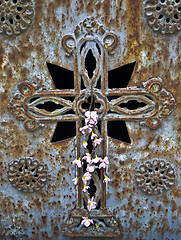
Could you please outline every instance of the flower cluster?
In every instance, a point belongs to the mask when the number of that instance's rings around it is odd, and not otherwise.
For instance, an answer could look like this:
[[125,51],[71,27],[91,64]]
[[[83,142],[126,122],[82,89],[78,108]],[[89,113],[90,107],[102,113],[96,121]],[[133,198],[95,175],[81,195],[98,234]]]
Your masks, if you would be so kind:
[[[92,142],[92,150],[90,154],[88,148],[87,150],[88,143],[84,140],[82,146],[88,151],[82,158],[76,159],[72,162],[74,166],[75,164],[79,168],[81,168],[85,163],[85,166],[86,170],[81,178],[81,179],[83,183],[83,187],[82,191],[85,192],[90,188],[88,184],[92,177],[93,172],[97,169],[106,168],[106,167],[109,163],[107,156],[103,158],[99,156],[97,156],[96,151],[96,147],[102,143],[103,139],[96,134],[94,130],[96,129],[97,122],[98,116],[96,111],[87,111],[85,114],[86,117],[85,122],[85,126],[84,126],[79,130],[81,131],[83,135],[88,135]],[[88,199],[87,206],[88,213],[89,212],[96,208],[96,203],[94,200],[94,196],[90,199]],[[82,217],[83,219],[81,223],[83,225],[87,227],[91,225],[89,224],[94,224],[93,220],[88,218],[89,217]],[[106,176],[104,176],[104,180],[102,182],[107,183],[111,180]],[[73,181],[75,185],[78,184],[78,183],[80,179],[78,178],[74,178]]]

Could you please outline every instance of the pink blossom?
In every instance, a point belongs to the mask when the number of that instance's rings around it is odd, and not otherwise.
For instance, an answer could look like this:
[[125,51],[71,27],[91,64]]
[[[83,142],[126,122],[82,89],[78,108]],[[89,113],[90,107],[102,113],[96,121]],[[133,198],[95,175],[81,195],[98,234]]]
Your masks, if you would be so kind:
[[108,165],[109,163],[108,157],[106,156],[105,158],[100,161],[103,162]]
[[87,172],[83,175],[82,180],[85,185],[87,184],[87,180],[88,182],[91,178],[91,174],[88,172]]
[[77,161],[76,158],[72,163],[74,166],[75,164],[80,168],[81,168],[83,164],[83,161],[82,163],[80,157]]
[[84,184],[83,190],[81,191],[85,192],[88,191],[86,190],[90,188],[90,187]]
[[92,131],[92,125],[87,125],[83,126],[83,127],[79,129],[82,133],[83,134],[87,133],[85,132],[91,133]]
[[87,111],[85,114],[85,115],[87,118],[85,120],[86,125],[87,124],[96,125],[97,124],[97,120],[98,116],[96,111]]
[[94,196],[90,199],[88,199],[88,203],[87,207],[88,211],[90,211],[96,208],[96,202],[94,202]]
[[81,223],[83,225],[87,227],[91,226],[89,225],[92,224],[93,224],[93,220],[88,218],[89,217],[82,217],[83,219]]
[[71,180],[74,181],[74,185],[78,185],[77,184],[79,180],[79,178],[75,178]]
[[89,163],[86,170],[89,172],[94,172],[94,170],[98,167],[96,166],[95,166],[91,164],[91,166]]
[[99,170],[101,168],[106,168],[106,164],[103,162],[101,162],[99,166]]
[[88,144],[87,142],[83,141],[83,147],[86,148]]
[[96,156],[93,160],[92,158],[92,163],[97,163],[101,161],[102,159],[100,156],[99,158],[96,154]]
[[100,162],[99,169],[102,168],[106,168],[106,165],[110,164],[109,163],[109,159],[108,161],[107,155],[105,158],[100,160],[101,164]]
[[92,154],[86,153],[86,156],[85,156],[81,159],[86,160],[87,163],[91,163],[92,160],[91,155]]
[[108,183],[110,181],[110,177],[109,179],[105,174],[103,182]]
[[93,132],[92,131],[91,137],[92,141],[93,139],[99,137]]
[[95,148],[98,144],[99,146],[101,142],[102,142],[103,138],[95,138],[95,140],[93,141],[93,145]]

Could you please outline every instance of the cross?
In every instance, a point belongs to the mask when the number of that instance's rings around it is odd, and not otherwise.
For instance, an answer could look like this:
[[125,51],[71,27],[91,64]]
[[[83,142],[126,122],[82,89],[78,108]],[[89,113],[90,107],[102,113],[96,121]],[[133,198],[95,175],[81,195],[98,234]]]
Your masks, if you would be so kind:
[[[109,88],[108,83],[108,54],[114,54],[118,41],[118,37],[113,33],[107,31],[104,27],[93,18],[87,18],[76,26],[74,33],[63,37],[62,42],[62,47],[66,52],[67,58],[73,55],[74,61],[74,89],[58,89],[49,91],[41,90],[36,84],[26,81],[19,84],[18,87],[20,94],[15,95],[9,103],[8,108],[14,115],[18,119],[24,122],[25,128],[29,131],[33,131],[47,122],[59,122],[76,121],[77,159],[85,154],[82,145],[83,137],[79,129],[82,127],[90,97],[92,96],[94,100],[95,106],[94,110],[98,113],[100,125],[101,136],[104,140],[101,148],[98,149],[103,158],[108,155],[107,121],[140,121],[140,125],[145,125],[154,130],[160,126],[163,117],[171,113],[175,105],[175,101],[171,94],[163,87],[162,79],[158,78],[152,78],[144,82],[139,87],[119,88]],[[96,174],[93,177],[94,184],[90,185],[92,188],[96,186],[96,191],[94,190],[95,199],[99,205],[97,209],[93,211],[91,218],[101,226],[99,231],[95,231],[93,226],[86,230],[80,224],[81,217],[85,215],[86,210],[84,205],[89,197],[89,193],[82,194],[82,184],[78,183],[77,200],[77,209],[71,215],[70,221],[65,231],[65,235],[70,236],[76,235],[77,236],[119,236],[119,231],[118,226],[111,211],[107,208],[106,201],[106,184],[102,182],[106,170],[102,169]],[[42,107],[47,102],[51,102],[60,107],[51,112]],[[142,103],[141,107],[136,107],[133,109],[128,109],[128,103],[134,100],[139,103]],[[77,177],[82,177],[83,169],[76,169]],[[73,101],[67,100],[66,97],[74,97]],[[73,114],[66,113],[71,110],[75,111]],[[113,97],[113,99],[109,101],[109,97]],[[94,62],[91,66],[90,61]]]

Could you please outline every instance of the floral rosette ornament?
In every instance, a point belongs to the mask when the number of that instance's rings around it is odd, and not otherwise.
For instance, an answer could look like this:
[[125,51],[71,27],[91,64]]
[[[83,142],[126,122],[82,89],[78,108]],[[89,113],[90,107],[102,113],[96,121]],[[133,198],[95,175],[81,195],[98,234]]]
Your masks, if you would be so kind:
[[[97,126],[98,120],[97,122],[98,116],[96,111],[88,111],[86,112],[85,113],[85,124],[80,130],[84,136],[85,134],[88,140],[89,138],[91,142],[91,146],[91,147],[87,145],[90,145],[87,141],[83,141],[82,145],[85,150],[87,151],[83,157],[78,159],[75,159],[72,163],[73,165],[77,165],[78,169],[84,167],[85,170],[81,178],[75,178],[71,181],[73,181],[76,186],[80,180],[83,182],[83,187],[82,191],[85,193],[90,188],[88,184],[92,178],[92,175],[96,169],[106,168],[109,163],[108,157],[107,156],[103,158],[97,155],[97,146],[98,146],[102,143],[103,139],[104,138],[102,138],[96,134],[98,128]],[[97,204],[94,200],[94,196],[92,196],[87,202],[87,208],[88,216],[83,216],[82,219],[81,224],[88,228],[91,224],[94,224],[93,220],[89,218],[90,216],[90,211],[96,209],[97,205]],[[107,184],[110,180],[105,174],[103,182]],[[98,227],[95,223],[97,229]]]

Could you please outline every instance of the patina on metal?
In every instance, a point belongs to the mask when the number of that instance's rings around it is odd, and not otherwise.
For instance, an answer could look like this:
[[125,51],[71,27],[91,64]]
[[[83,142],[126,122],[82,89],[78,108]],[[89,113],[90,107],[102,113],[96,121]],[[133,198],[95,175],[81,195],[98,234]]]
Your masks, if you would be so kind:
[[[26,27],[22,29],[18,18],[11,17],[7,10],[1,18],[1,23],[4,27],[1,33],[0,59],[1,91],[2,100],[1,111],[2,122],[1,153],[1,204],[0,227],[2,239],[76,239],[81,237],[125,239],[175,239],[180,237],[180,157],[179,86],[180,74],[179,70],[180,8],[180,1],[138,1],[133,4],[130,0],[120,1],[86,2],[83,6],[80,1],[21,1],[1,1],[0,7],[12,5],[13,9],[22,13],[21,19],[25,19],[24,14],[29,14]],[[77,189],[73,184],[72,180],[75,176],[82,177],[83,169],[75,169],[71,162],[85,154],[82,144],[83,138],[79,130],[83,125],[85,112],[91,95],[94,99],[95,109],[99,116],[100,130],[96,133],[104,139],[103,145],[99,147],[99,152],[102,157],[109,156],[110,167],[93,175],[93,182],[88,185],[94,189],[94,196],[98,206],[90,215],[99,228],[92,225],[87,228],[80,223],[87,210],[86,206],[90,193],[82,194],[82,186],[79,182]],[[45,62],[52,63],[74,72],[74,89],[56,89]],[[110,88],[109,83],[114,80],[109,77],[109,71],[133,62],[137,62],[127,87]],[[58,142],[51,142],[57,122],[76,122],[76,137]],[[110,122],[126,121],[131,144],[109,137],[108,124]],[[108,189],[103,181],[105,170],[111,179]],[[89,59],[94,59],[95,67],[91,72],[86,66]],[[55,108],[50,111],[46,108],[47,104],[52,104]],[[67,81],[66,76],[59,76],[60,82]],[[117,84],[125,78],[117,75]],[[129,107],[132,102],[137,103],[133,108]],[[18,30],[13,26],[20,26]]]

